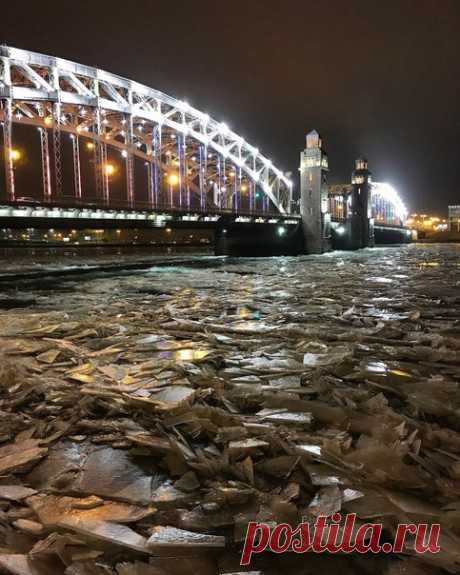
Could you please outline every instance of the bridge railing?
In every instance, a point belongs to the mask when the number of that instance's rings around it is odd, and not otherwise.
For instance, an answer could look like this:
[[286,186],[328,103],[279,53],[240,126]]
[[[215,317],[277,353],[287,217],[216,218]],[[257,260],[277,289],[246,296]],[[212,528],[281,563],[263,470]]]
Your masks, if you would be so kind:
[[138,201],[131,203],[126,200],[112,200],[109,205],[105,205],[95,197],[82,200],[64,197],[56,200],[51,203],[44,203],[39,201],[17,202],[4,201],[0,203],[0,207],[8,207],[14,210],[14,215],[19,218],[22,211],[24,217],[36,217],[42,215],[46,217],[52,215],[53,210],[72,210],[75,214],[75,218],[89,217],[85,214],[91,213],[91,217],[97,217],[98,213],[104,213],[104,218],[109,211],[116,220],[119,213],[130,214],[134,217],[138,214],[157,216],[165,215],[174,217],[179,216],[187,217],[187,215],[196,217],[200,219],[218,217],[246,218],[251,221],[261,217],[265,222],[271,219],[275,221],[284,220],[295,222],[301,218],[297,215],[282,215],[278,211],[256,210],[248,211],[242,210],[237,213],[233,210],[215,207],[197,208],[186,209],[165,203],[152,206],[148,201]]
[[347,200],[348,196],[341,194],[335,193],[333,194],[329,194],[328,199],[328,210],[332,220],[335,221],[344,221],[347,217],[347,213],[348,209]]

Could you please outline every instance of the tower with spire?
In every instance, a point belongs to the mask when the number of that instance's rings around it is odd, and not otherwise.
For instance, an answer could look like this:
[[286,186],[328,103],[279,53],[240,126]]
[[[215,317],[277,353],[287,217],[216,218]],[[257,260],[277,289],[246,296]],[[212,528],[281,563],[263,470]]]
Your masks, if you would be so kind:
[[305,248],[307,253],[322,253],[330,249],[330,220],[328,212],[328,199],[327,176],[329,170],[327,155],[322,146],[322,138],[316,130],[311,130],[306,137],[306,148],[301,152],[300,165],[300,210],[305,241]]
[[365,157],[359,156],[355,163],[355,169],[352,174],[352,190],[349,200],[347,224],[348,228],[348,235],[351,249],[358,249],[366,247],[370,247],[374,245],[374,226],[371,209],[371,203],[372,175],[368,167],[368,161]]

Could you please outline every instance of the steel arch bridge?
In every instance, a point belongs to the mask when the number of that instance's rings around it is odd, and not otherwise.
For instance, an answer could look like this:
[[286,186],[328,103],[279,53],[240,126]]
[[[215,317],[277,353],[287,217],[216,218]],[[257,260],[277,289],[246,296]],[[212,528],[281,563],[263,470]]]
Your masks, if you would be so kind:
[[[271,161],[224,124],[218,122],[186,103],[134,81],[91,67],[54,57],[10,47],[0,46],[0,120],[3,130],[3,148],[6,194],[0,203],[14,206],[33,199],[20,196],[15,181],[17,153],[14,147],[14,134],[18,125],[34,126],[40,143],[42,184],[38,202],[46,206],[95,207],[110,210],[132,210],[270,215],[289,216],[292,203],[292,183]],[[71,178],[64,181],[64,146],[71,149],[72,161]],[[91,182],[83,177],[82,154],[91,156]],[[116,178],[123,179],[123,193],[115,198],[112,192]]]
[[[371,216],[374,220],[375,225],[379,226],[389,226],[404,227],[408,216],[408,212],[398,192],[388,182],[371,182]],[[328,196],[328,211],[332,221],[341,222],[346,220],[349,214],[352,189],[352,184],[339,185],[329,185]]]

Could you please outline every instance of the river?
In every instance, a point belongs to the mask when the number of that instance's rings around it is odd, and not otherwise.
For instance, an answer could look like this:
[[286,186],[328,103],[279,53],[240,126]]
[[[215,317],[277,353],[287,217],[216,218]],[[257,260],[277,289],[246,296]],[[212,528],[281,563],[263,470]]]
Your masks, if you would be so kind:
[[[37,493],[1,507],[0,552],[12,557],[27,554],[37,544],[42,555],[47,535],[56,530],[83,536],[77,550],[68,550],[65,560],[79,575],[82,559],[106,566],[100,573],[147,574],[134,561],[151,562],[162,573],[183,575],[239,572],[238,557],[248,521],[289,522],[335,512],[356,513],[361,522],[376,520],[389,540],[401,521],[440,523],[445,537],[441,553],[420,555],[407,548],[404,556],[414,573],[456,572],[460,567],[458,502],[460,495],[460,245],[413,245],[311,256],[247,259],[182,254],[155,256],[122,253],[98,258],[83,256],[68,261],[27,258],[7,261],[0,282],[0,413],[4,424],[0,430],[0,504],[3,485],[12,483]],[[401,555],[323,557],[312,554],[299,558],[292,555],[256,556],[252,569],[264,575],[284,572],[307,573],[312,569],[328,572],[398,574]],[[203,536],[201,551],[196,553],[196,532]],[[64,561],[52,545],[52,562]],[[36,525],[17,524],[17,517],[24,517]],[[183,555],[189,556],[190,571],[180,562]],[[131,570],[121,571],[120,562],[128,562]],[[157,559],[167,549],[168,559]]]

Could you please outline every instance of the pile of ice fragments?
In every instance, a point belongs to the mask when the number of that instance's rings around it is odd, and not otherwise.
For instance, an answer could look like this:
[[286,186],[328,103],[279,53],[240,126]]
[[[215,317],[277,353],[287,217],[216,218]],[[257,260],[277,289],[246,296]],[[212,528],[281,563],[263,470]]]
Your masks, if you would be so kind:
[[237,564],[248,521],[287,522],[314,521],[320,515],[356,513],[360,523],[380,522],[389,541],[399,523],[441,523],[440,553],[415,555],[409,538],[403,554],[387,557],[261,555],[247,571],[263,575],[287,571],[297,573],[324,572],[406,574],[460,572],[460,269],[454,263],[443,270],[417,265],[409,251],[390,265],[375,256],[369,261],[286,260],[283,271],[273,262],[236,264],[217,269],[98,279],[58,295],[39,292],[35,306],[0,313],[0,573],[27,575],[229,575],[245,571]]

